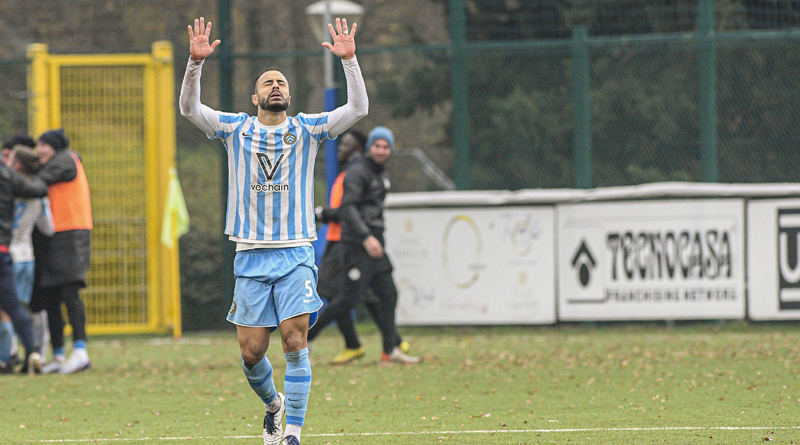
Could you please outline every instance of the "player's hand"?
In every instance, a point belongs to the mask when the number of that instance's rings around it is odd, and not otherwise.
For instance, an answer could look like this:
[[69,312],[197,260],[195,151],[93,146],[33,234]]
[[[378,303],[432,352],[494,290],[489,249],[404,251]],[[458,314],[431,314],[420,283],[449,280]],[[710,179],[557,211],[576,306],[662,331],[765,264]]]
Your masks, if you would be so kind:
[[324,42],[321,44],[326,47],[335,55],[345,60],[351,59],[355,54],[355,46],[354,37],[357,28],[357,24],[353,23],[351,30],[348,30],[347,21],[337,18],[336,23],[337,31],[334,31],[333,25],[327,24],[334,43]]
[[374,236],[371,235],[362,242],[368,254],[373,258],[380,258],[383,256],[384,252],[383,248],[381,244]]
[[203,17],[194,20],[194,28],[190,25],[188,26],[188,30],[190,38],[190,56],[192,60],[199,61],[204,59],[212,54],[217,46],[221,43],[220,40],[215,40],[213,43],[209,44],[212,24],[210,22],[206,25]]

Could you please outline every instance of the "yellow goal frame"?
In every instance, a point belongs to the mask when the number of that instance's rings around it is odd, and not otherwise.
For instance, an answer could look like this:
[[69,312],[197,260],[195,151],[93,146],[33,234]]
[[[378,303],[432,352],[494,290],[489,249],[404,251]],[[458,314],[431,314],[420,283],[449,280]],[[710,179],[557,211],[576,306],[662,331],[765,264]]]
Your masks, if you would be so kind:
[[33,44],[28,47],[29,130],[34,139],[47,130],[63,127],[72,141],[71,146],[81,157],[89,180],[95,226],[92,235],[92,264],[82,296],[87,307],[87,332],[92,334],[172,333],[176,337],[181,337],[180,281],[177,239],[170,248],[162,244],[161,239],[170,170],[175,167],[175,84],[172,46],[168,41],[153,42],[151,54],[50,55],[46,44]]

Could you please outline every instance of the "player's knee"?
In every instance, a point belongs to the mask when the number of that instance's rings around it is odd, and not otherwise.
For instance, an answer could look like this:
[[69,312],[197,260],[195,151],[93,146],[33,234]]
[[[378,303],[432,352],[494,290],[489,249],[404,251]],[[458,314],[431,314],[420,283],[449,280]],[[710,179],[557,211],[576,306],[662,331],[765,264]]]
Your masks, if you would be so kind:
[[283,342],[284,352],[295,352],[300,350],[306,347],[306,334],[298,330],[294,330],[285,334],[282,339]]
[[241,352],[241,356],[244,363],[248,368],[251,368],[263,360],[266,351],[260,348],[251,347],[244,345],[240,348]]

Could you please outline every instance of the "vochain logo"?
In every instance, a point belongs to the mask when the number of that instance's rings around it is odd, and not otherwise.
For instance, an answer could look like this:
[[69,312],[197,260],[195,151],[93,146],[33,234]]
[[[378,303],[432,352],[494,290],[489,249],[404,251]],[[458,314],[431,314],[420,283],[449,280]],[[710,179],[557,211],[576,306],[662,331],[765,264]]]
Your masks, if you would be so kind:
[[779,289],[779,310],[793,310],[800,309],[800,258],[798,258],[798,247],[800,243],[800,209],[778,209],[778,251]]

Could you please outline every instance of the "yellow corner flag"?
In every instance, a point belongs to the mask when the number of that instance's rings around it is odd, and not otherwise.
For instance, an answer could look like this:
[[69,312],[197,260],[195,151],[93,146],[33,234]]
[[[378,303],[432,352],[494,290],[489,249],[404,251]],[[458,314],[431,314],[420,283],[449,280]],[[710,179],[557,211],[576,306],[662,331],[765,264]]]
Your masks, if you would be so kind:
[[170,168],[169,175],[169,181],[162,226],[161,243],[169,248],[173,248],[175,240],[189,231],[189,217],[184,198],[175,168]]

